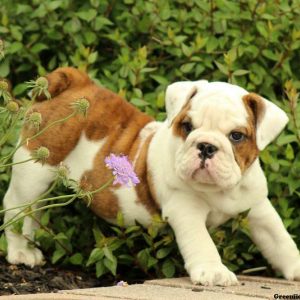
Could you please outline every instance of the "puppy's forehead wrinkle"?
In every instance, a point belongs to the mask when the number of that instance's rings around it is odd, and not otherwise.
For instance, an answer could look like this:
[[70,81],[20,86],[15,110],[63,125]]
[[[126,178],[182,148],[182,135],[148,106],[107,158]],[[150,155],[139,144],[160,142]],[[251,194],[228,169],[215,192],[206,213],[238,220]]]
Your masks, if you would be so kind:
[[214,103],[204,102],[196,107],[192,107],[188,114],[189,118],[190,117],[195,128],[200,128],[206,130],[218,130],[225,133],[228,133],[235,128],[240,127],[246,126],[248,122],[247,119],[247,113],[245,109],[242,105],[238,106],[233,106],[227,103],[220,103],[216,104]]

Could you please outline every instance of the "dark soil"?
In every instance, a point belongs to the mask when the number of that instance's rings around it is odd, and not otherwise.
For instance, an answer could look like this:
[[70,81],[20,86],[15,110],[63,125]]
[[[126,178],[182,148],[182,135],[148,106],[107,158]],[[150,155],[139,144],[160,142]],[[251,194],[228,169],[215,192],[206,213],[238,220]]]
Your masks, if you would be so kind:
[[0,296],[5,295],[20,294],[39,293],[56,292],[60,290],[97,287],[102,286],[110,286],[114,284],[113,279],[97,279],[94,273],[85,272],[74,269],[64,269],[46,265],[39,267],[30,268],[23,265],[9,265],[4,258],[0,256]]

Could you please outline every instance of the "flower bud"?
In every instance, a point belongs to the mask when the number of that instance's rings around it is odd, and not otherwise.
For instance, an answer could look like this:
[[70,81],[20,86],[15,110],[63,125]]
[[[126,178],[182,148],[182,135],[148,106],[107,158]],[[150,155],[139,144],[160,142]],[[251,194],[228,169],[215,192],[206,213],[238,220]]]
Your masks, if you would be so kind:
[[19,108],[19,106],[17,102],[13,101],[9,101],[6,106],[6,108],[9,112],[14,113],[18,112]]
[[41,113],[37,112],[35,112],[31,113],[31,114],[27,116],[27,122],[33,127],[37,129],[39,129],[40,126],[42,122],[42,117]]
[[84,98],[80,98],[71,104],[73,108],[78,114],[82,114],[82,115],[86,116],[89,108],[90,104],[88,100]]
[[36,81],[36,85],[39,87],[43,89],[48,89],[48,81],[46,77],[39,77]]
[[46,162],[47,158],[49,158],[50,154],[50,153],[49,149],[43,146],[40,147],[32,152],[32,158],[33,158],[37,161],[39,161],[43,163]]
[[60,163],[59,167],[57,169],[57,177],[62,178],[62,179],[67,178],[70,172],[67,166],[62,163]]
[[1,80],[0,83],[0,90],[3,91],[8,91],[9,87],[8,82],[4,81],[6,80]]

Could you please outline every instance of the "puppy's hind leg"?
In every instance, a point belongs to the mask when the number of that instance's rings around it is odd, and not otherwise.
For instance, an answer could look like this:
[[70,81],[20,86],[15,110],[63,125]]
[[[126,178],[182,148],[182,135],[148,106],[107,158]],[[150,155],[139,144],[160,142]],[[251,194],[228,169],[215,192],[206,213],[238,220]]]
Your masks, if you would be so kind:
[[[7,209],[12,209],[5,212],[4,222],[8,222],[17,214],[23,209],[21,208],[13,209],[12,208],[28,204],[40,196],[44,192],[45,192],[53,180],[55,175],[52,169],[54,168],[47,165],[43,165],[37,162],[30,161],[28,162],[14,165],[12,171],[12,176],[9,188],[4,198],[4,208]],[[11,226],[8,226],[5,230],[8,247],[7,261],[13,264],[24,264],[33,267],[33,266],[43,264],[43,256],[40,250],[29,244],[29,240],[33,239],[34,230],[38,227],[36,222],[31,217],[25,217],[23,223],[22,234],[14,233]],[[16,153],[14,157],[14,162],[18,162],[30,158],[30,151],[22,147]]]

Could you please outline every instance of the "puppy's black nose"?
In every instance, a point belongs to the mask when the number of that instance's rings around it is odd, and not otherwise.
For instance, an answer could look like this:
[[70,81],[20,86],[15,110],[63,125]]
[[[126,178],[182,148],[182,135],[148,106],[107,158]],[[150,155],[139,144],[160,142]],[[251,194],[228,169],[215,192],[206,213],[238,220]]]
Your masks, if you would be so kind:
[[197,147],[200,151],[199,156],[200,158],[204,159],[208,158],[209,159],[213,157],[214,155],[218,150],[219,149],[215,146],[211,144],[207,143],[199,143],[197,146]]

